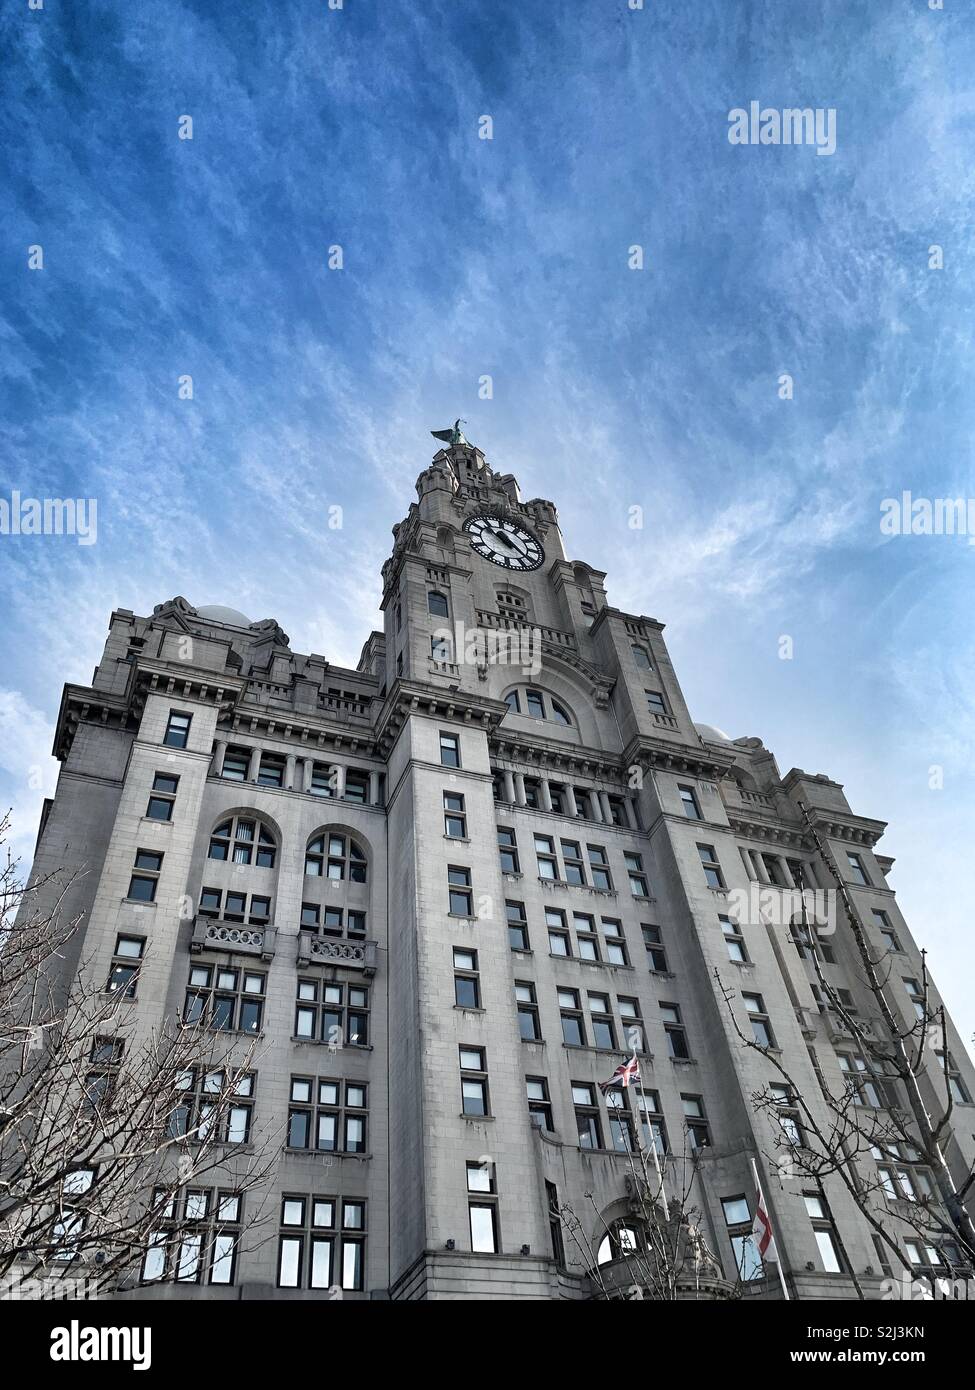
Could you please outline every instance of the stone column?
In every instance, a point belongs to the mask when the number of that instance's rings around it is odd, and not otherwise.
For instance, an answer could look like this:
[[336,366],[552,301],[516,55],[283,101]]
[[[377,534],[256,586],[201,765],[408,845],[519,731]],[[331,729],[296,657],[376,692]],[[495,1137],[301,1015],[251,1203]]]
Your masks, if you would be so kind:
[[640,828],[632,797],[627,796],[623,799],[624,811],[628,826],[632,830],[636,831]]
[[776,856],[783,879],[784,884],[789,887],[797,887],[786,859],[781,855]]
[[573,788],[568,781],[564,785],[567,811],[568,815],[574,818],[578,815],[578,809]]
[[334,774],[335,782],[335,796],[338,800],[344,798],[345,794],[346,771],[344,765],[332,764],[329,770]]
[[379,792],[379,775],[377,771],[370,770],[368,774],[368,804],[376,806],[380,805]]
[[290,790],[294,789],[295,782],[296,760],[296,755],[292,754],[288,754],[286,758],[286,765],[284,783],[286,789]]
[[513,775],[509,770],[503,770],[502,774],[504,789],[504,796],[506,804],[515,804],[515,793]]
[[527,804],[523,774],[516,772],[513,777],[516,804],[520,806],[526,806]]
[[757,874],[754,865],[751,853],[748,849],[741,847],[740,853],[747,876],[751,881],[757,880]]
[[552,804],[550,784],[548,778],[540,778],[540,791],[542,807],[546,812],[551,813],[553,809]]
[[588,795],[593,820],[597,823],[603,823],[604,819],[603,811],[600,798],[601,794],[595,789],[591,789]]
[[302,788],[306,793],[311,791],[314,762],[313,756],[305,756],[303,763],[303,771]]
[[210,776],[221,777],[223,772],[223,764],[227,746],[227,740],[224,738],[216,738],[214,742],[214,749],[209,774]]
[[765,865],[761,852],[755,851],[751,851],[751,855],[758,878],[761,883],[771,886],[771,880]]
[[261,749],[256,747],[251,750],[249,763],[247,780],[252,783],[256,782],[258,777],[260,764]]

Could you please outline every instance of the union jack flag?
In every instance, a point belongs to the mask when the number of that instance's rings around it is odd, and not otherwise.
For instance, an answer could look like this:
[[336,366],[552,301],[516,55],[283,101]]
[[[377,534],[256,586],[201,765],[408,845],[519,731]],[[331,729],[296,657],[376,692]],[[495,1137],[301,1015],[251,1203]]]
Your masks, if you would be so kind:
[[640,1080],[640,1069],[638,1060],[634,1052],[630,1060],[621,1064],[617,1067],[609,1081],[597,1083],[601,1092],[605,1094],[608,1089],[615,1087],[625,1088]]

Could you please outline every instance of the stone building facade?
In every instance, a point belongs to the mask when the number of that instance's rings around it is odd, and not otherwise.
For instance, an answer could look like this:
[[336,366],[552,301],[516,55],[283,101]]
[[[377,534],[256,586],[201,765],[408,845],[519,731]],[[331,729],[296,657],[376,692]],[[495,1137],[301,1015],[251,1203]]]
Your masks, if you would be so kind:
[[[245,1230],[234,1260],[214,1278],[204,1258],[192,1281],[135,1283],[127,1297],[593,1299],[635,1282],[626,1251],[634,1227],[635,1150],[657,1134],[671,1193],[689,1183],[701,1296],[781,1297],[776,1270],[756,1268],[748,1243],[757,1159],[783,1265],[798,1298],[851,1298],[850,1268],[877,1298],[885,1264],[865,1221],[835,1178],[810,1203],[808,1185],[776,1172],[774,1122],[750,1100],[775,1079],[766,1056],[744,1047],[738,1032],[764,1027],[798,1087],[817,1106],[820,1075],[839,1085],[856,1051],[822,998],[808,953],[773,906],[796,884],[831,886],[809,826],[829,848],[880,952],[890,949],[892,1005],[909,1026],[920,956],[886,880],[890,862],[874,850],[885,826],[852,811],[838,782],[794,769],[784,777],[758,738],[731,739],[691,719],[658,621],[611,607],[601,571],[566,557],[553,503],[521,500],[514,477],[494,473],[479,450],[461,441],[442,449],[424,472],[383,571],[384,632],[370,634],[354,672],[294,651],[278,624],[174,598],[145,618],[117,610],[90,687],[66,687],[56,730],[61,779],[41,825],[34,872],[85,866],[68,907],[86,914],[74,967],[109,979],[132,951],[144,957],[125,1025],[134,1036],[181,1012],[259,1037],[252,1122],[279,1150],[268,1194],[273,1229],[250,1249]],[[948,1158],[959,1175],[972,1165],[975,1080],[961,1039],[948,1027],[958,1093]],[[837,931],[826,968],[872,1027],[875,1007],[860,990],[852,943]],[[642,1085],[604,1095],[598,1088],[634,1052]]]

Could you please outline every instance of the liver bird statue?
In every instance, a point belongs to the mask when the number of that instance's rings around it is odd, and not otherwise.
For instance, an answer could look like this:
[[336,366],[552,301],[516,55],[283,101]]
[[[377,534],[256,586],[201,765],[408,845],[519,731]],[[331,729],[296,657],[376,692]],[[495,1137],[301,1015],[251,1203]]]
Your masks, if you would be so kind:
[[466,421],[458,418],[450,429],[431,431],[432,436],[451,445],[467,445],[468,443],[460,427]]

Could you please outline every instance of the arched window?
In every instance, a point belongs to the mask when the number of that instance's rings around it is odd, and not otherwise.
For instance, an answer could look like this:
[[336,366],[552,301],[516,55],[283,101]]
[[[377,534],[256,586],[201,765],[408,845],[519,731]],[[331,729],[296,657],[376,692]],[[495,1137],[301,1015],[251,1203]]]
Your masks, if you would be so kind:
[[648,670],[652,670],[652,664],[649,656],[647,652],[643,647],[636,645],[632,645],[631,650],[636,666],[642,669]]
[[436,591],[430,591],[428,594],[428,610],[432,615],[445,617],[449,616],[448,601],[446,597],[443,593]]
[[352,838],[342,834],[328,832],[320,834],[309,842],[305,858],[305,875],[315,877],[326,877],[333,880],[346,880],[356,883],[364,883],[368,880],[366,858],[360,847]]
[[637,1225],[623,1220],[618,1220],[611,1225],[608,1233],[600,1243],[597,1254],[597,1265],[602,1265],[637,1253],[641,1246]]
[[273,868],[275,863],[276,843],[271,831],[260,821],[252,817],[236,816],[219,824],[211,834],[208,857],[215,860],[230,861],[236,864]]
[[512,690],[505,694],[504,699],[509,711],[515,714],[525,713],[530,718],[541,720],[550,720],[567,727],[573,727],[573,720],[566,707],[547,692],[536,688],[526,687]]

